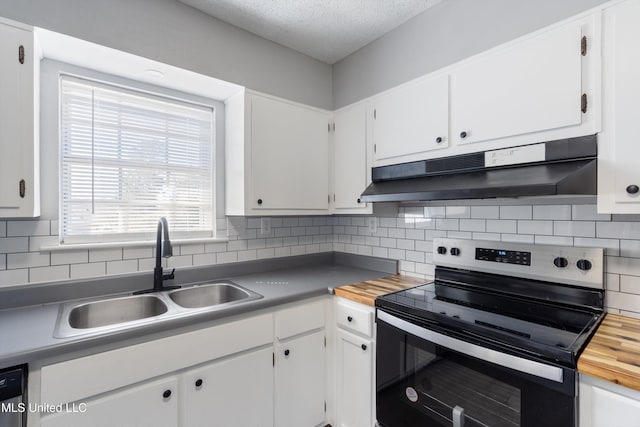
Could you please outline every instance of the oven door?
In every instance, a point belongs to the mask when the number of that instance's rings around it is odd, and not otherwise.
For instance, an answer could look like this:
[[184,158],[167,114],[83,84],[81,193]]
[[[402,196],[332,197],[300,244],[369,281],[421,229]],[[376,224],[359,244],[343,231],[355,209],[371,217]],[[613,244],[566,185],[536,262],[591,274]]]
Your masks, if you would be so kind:
[[418,426],[483,427],[566,427],[575,426],[576,375],[574,370],[545,364],[498,351],[445,334],[378,309],[377,320],[377,354],[376,403],[378,424],[387,427]]

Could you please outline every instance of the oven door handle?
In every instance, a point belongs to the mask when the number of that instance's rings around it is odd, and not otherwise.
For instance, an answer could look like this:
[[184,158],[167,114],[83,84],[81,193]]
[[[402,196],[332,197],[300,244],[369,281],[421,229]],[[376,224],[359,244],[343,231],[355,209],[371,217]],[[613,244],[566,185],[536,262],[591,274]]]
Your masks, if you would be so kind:
[[392,315],[378,308],[377,318],[397,328],[410,334],[466,355],[514,370],[545,379],[560,383],[563,383],[563,371],[561,368],[522,358],[487,348],[452,337],[421,327]]

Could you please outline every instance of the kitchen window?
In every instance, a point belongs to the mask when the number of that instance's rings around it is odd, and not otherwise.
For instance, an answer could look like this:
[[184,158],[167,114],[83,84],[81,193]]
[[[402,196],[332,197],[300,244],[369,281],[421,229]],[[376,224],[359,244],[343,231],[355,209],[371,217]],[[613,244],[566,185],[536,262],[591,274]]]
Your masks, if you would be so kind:
[[148,240],[154,235],[159,217],[164,216],[168,219],[172,237],[185,238],[214,237],[214,217],[215,112],[213,107],[62,74],[60,78],[60,234],[62,243],[81,243],[117,241]]

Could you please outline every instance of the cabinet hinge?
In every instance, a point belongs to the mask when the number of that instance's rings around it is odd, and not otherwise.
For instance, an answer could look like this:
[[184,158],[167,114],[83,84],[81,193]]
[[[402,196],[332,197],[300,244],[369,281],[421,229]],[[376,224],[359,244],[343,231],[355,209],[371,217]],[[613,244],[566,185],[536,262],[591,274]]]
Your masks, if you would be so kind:
[[26,183],[24,179],[23,179],[19,181],[19,196],[22,198],[24,198],[26,193]]
[[583,36],[581,40],[581,54],[582,56],[586,56],[587,52],[587,37],[585,36]]
[[20,64],[24,64],[25,58],[25,50],[23,45],[20,45],[18,49],[18,59]]
[[588,104],[587,99],[587,95],[586,93],[581,95],[581,109],[582,113],[586,113],[587,111]]

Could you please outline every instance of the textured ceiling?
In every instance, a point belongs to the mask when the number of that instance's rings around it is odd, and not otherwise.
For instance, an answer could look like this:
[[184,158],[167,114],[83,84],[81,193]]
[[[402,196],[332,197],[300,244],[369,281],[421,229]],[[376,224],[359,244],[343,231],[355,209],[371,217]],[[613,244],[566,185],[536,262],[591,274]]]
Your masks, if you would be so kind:
[[265,38],[303,53],[329,64],[336,62],[367,44],[442,0],[178,0],[212,16]]

